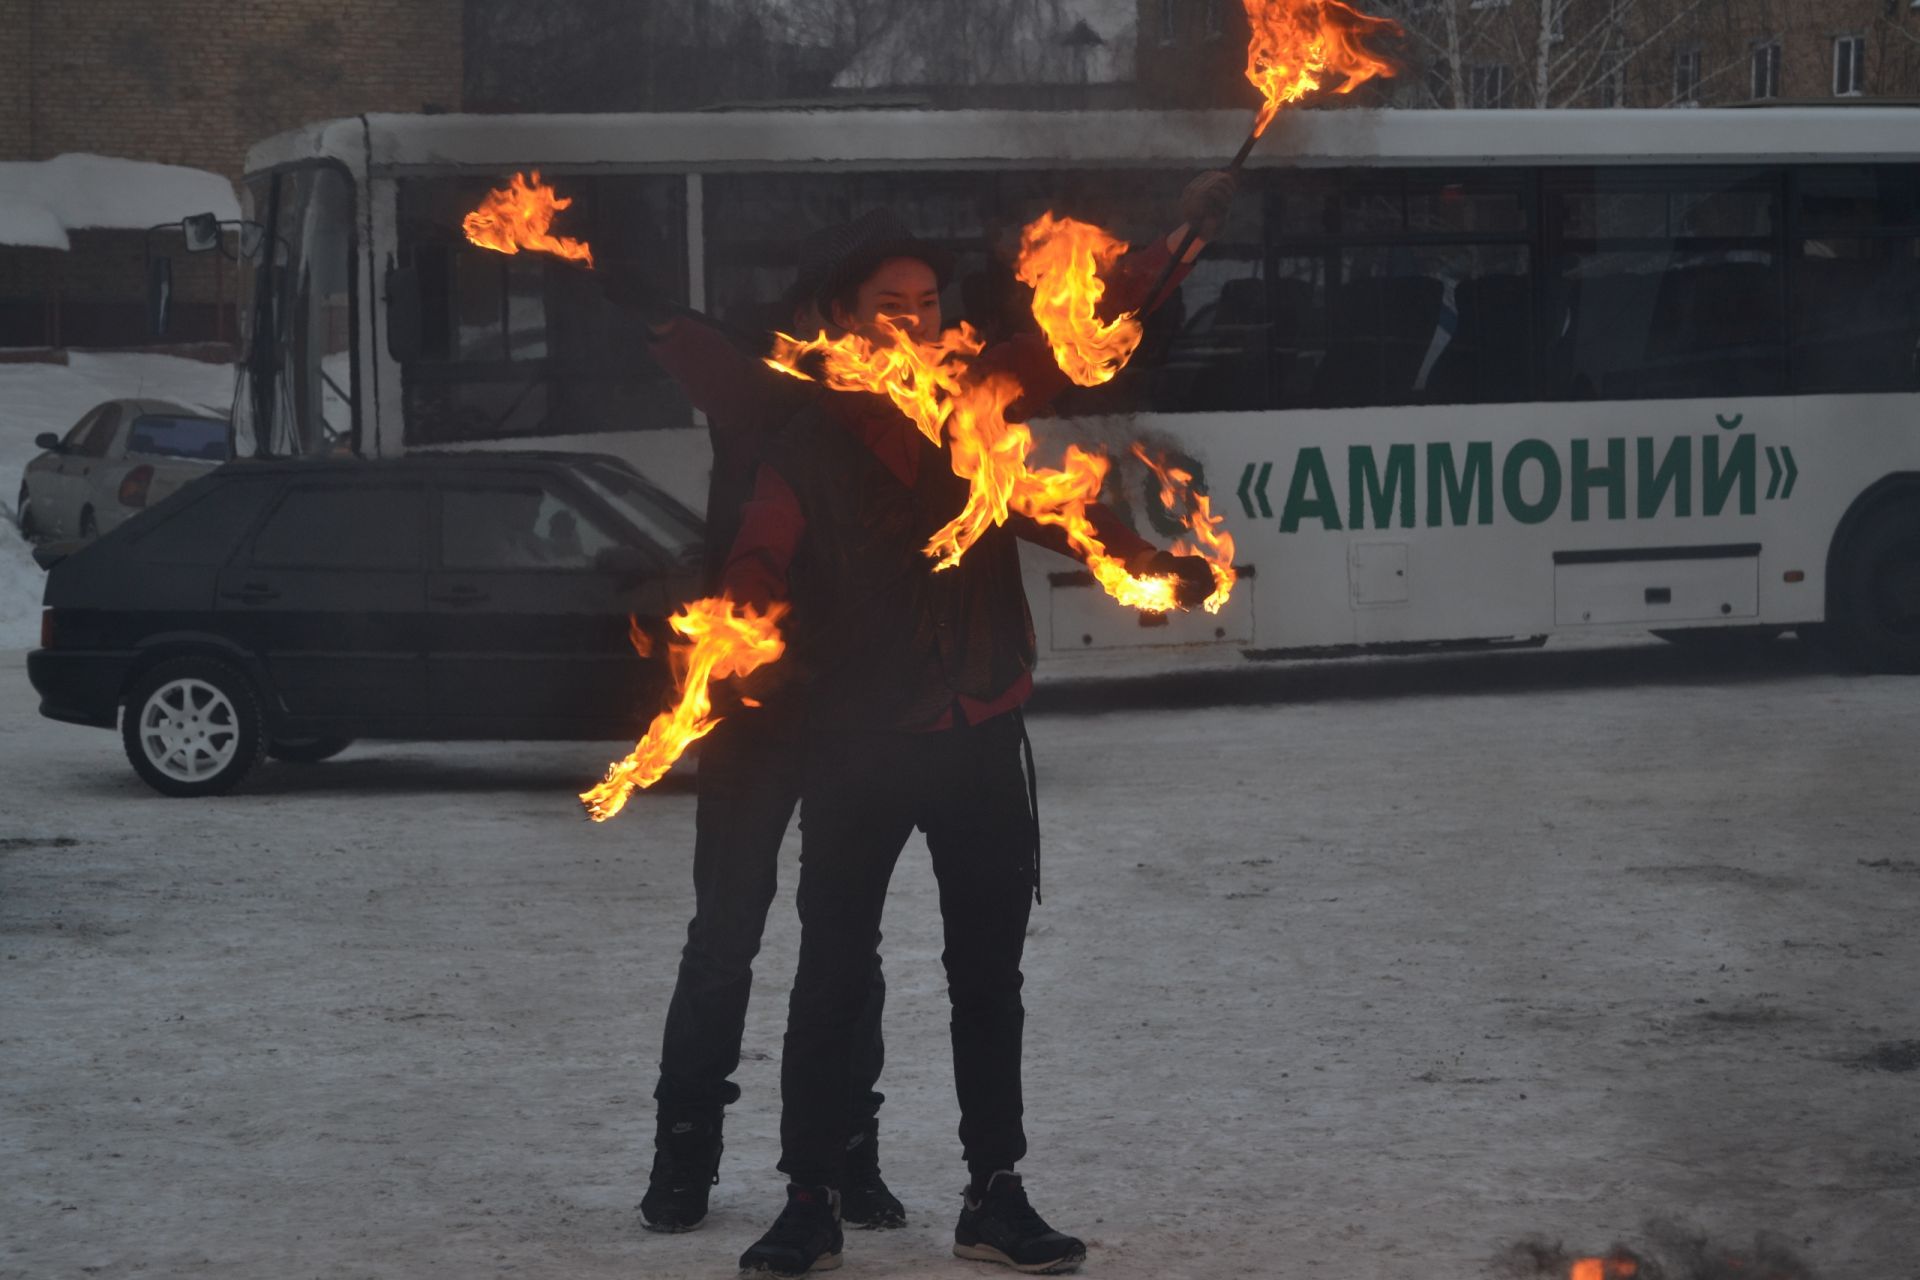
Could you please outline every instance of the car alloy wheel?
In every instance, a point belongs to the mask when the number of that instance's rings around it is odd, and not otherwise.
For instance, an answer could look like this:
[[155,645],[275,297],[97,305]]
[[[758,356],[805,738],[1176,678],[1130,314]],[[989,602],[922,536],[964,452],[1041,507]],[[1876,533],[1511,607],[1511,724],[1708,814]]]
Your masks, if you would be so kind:
[[130,697],[122,721],[123,743],[133,767],[150,786],[170,796],[212,795],[231,789],[258,761],[263,746],[257,700],[247,679],[229,666],[209,659],[189,658],[164,662],[141,678]]

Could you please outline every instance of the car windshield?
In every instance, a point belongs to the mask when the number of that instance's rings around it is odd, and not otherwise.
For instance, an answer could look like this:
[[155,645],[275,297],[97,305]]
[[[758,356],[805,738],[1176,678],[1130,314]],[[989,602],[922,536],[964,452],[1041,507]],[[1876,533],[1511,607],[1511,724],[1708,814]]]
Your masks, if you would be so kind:
[[228,426],[224,420],[206,417],[150,414],[137,417],[131,426],[126,447],[130,454],[208,461],[225,461],[230,456]]
[[704,530],[698,519],[672,499],[634,473],[611,463],[596,462],[580,468],[580,473],[592,489],[654,541],[683,562],[691,562],[700,556],[704,540]]

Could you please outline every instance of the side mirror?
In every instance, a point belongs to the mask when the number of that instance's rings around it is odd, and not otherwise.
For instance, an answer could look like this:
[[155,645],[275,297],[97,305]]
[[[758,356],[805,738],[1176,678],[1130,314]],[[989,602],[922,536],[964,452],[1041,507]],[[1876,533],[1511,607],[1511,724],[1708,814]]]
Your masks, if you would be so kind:
[[638,548],[621,545],[601,549],[594,557],[594,569],[627,585],[637,585],[654,574],[656,566],[652,558]]
[[182,220],[181,226],[188,252],[200,253],[219,249],[221,242],[221,230],[219,220],[215,214],[209,212],[188,216]]
[[150,334],[155,337],[165,336],[169,328],[172,291],[171,258],[163,256],[151,258],[148,263],[147,298],[147,314]]
[[36,436],[34,442],[36,447],[42,450],[58,453],[63,451],[62,440],[58,434],[51,432],[42,432]]
[[389,265],[385,279],[386,346],[392,359],[401,364],[414,363],[421,358],[423,340],[422,327],[423,321],[418,268]]

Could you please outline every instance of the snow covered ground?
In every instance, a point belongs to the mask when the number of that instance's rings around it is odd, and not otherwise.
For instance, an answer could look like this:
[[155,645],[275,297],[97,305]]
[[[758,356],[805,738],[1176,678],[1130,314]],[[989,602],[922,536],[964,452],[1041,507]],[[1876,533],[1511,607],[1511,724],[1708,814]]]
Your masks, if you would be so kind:
[[[1817,675],[1785,644],[1740,668],[1663,646],[1265,668],[1158,682],[1048,685],[1032,725],[1041,771],[1047,893],[1028,944],[1028,1182],[1046,1214],[1091,1240],[1090,1277],[1285,1276],[1396,1280],[1555,1273],[1496,1269],[1494,1255],[1534,1237],[1583,1251],[1646,1243],[1659,1216],[1745,1251],[1766,1230],[1824,1280],[1911,1278],[1920,1231],[1920,1043],[1916,751],[1920,681]],[[607,758],[601,745],[367,744],[324,766],[266,766],[243,793],[211,804],[160,800],[135,781],[112,734],[41,722],[17,654],[0,655],[0,1222],[0,1275],[723,1277],[776,1209],[777,1052],[797,933],[789,898],[773,913],[713,1218],[687,1237],[648,1236],[633,1211],[646,1179],[656,1043],[687,911],[693,796],[677,775],[604,828],[580,820],[572,796]],[[912,1212],[907,1230],[849,1236],[848,1277],[994,1275],[946,1256],[960,1184],[934,889],[918,840],[902,859],[889,912],[885,1169]]]
[[69,364],[0,363],[0,487],[6,517],[0,530],[0,648],[29,647],[37,642],[44,576],[19,535],[12,516],[25,465],[41,451],[32,442],[41,431],[64,435],[88,409],[108,399],[145,396],[216,409],[224,416],[232,404],[234,373],[232,367],[160,355],[116,353],[72,353]]

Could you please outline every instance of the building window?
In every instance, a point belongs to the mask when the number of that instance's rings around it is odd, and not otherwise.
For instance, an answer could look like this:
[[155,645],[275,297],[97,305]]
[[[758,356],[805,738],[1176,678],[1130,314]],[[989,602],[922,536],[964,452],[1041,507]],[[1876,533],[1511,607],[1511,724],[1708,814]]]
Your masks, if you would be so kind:
[[1510,80],[1508,68],[1500,64],[1471,65],[1467,69],[1467,105],[1472,108],[1485,109],[1505,108],[1510,106]]
[[1837,97],[1861,96],[1864,92],[1866,38],[1860,35],[1835,37],[1834,45],[1833,95]]
[[1177,0],[1161,0],[1161,39],[1163,44],[1172,44],[1177,42],[1179,21]]
[[1675,104],[1697,104],[1701,79],[1702,53],[1698,48],[1676,51],[1675,58],[1674,87],[1673,100]]
[[1750,97],[1756,100],[1768,100],[1779,98],[1782,47],[1778,40],[1755,43],[1751,49],[1751,68]]

